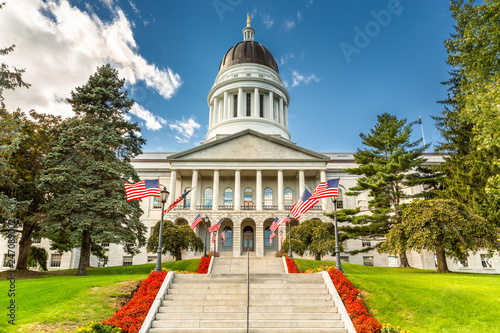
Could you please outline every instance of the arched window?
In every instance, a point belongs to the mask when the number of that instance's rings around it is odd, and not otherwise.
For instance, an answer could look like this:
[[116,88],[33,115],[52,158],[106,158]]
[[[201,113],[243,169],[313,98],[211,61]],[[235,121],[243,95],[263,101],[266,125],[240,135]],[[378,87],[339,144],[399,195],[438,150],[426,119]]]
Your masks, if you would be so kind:
[[229,227],[225,227],[223,233],[224,231],[225,237],[225,242],[223,242],[223,247],[232,247],[232,231],[231,227],[227,226]]
[[288,205],[289,207],[293,206],[293,192],[291,188],[285,188],[284,193],[284,204],[287,208]]
[[274,237],[270,244],[270,238],[272,234],[272,232],[269,227],[266,227],[264,237],[265,235],[264,239],[265,247],[273,247],[274,243]]
[[[191,192],[189,192],[186,196],[184,200],[183,201],[183,207],[186,208],[190,208],[191,206]],[[192,188],[188,187],[186,189],[185,187],[184,193]]]
[[211,188],[206,188],[204,192],[204,198],[203,207],[206,208],[212,208],[213,192]]
[[251,188],[247,187],[244,191],[244,209],[252,209],[253,207],[253,191]]
[[264,206],[267,207],[272,206],[273,202],[272,189],[270,188],[266,188],[264,191]]
[[343,206],[343,193],[341,189],[342,188],[338,188],[338,192],[337,205],[337,209],[341,209],[345,208]]
[[224,192],[224,206],[232,206],[233,204],[233,190],[230,188],[226,188]]

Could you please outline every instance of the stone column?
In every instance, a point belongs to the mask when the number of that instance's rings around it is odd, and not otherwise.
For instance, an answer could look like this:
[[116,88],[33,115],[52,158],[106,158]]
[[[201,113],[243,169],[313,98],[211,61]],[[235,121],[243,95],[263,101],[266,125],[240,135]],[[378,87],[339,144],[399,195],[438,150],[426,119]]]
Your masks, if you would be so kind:
[[256,209],[258,210],[262,210],[263,206],[263,202],[262,177],[262,170],[257,170],[256,173]]
[[236,210],[240,210],[241,208],[241,175],[240,170],[235,170],[235,183],[234,202],[234,209]]
[[242,232],[241,225],[241,221],[233,221],[233,257],[240,257],[242,252],[241,245],[242,241],[241,232]]
[[220,121],[219,108],[218,98],[216,97],[214,97],[214,103],[213,101],[214,109],[213,124],[211,125],[215,125]]
[[242,88],[238,88],[238,100],[237,105],[238,103],[238,109],[237,116],[240,117],[244,117],[245,115],[246,109],[244,106],[244,100],[246,103],[246,98],[244,98],[244,96]]
[[198,187],[197,189],[198,183],[198,170],[193,170],[192,181],[191,201],[191,210],[197,210],[198,200]]
[[305,190],[305,179],[304,170],[299,170],[299,199]]
[[[322,200],[321,198],[322,210],[324,212],[328,212],[328,200],[332,201],[331,200],[330,198],[323,198]],[[326,181],[326,171],[324,170],[320,170],[320,182],[322,182]]]
[[259,111],[260,99],[259,90],[260,89],[256,88],[254,90],[254,101],[252,109],[252,116],[255,117],[259,117]]
[[226,91],[224,91],[224,97],[223,114],[223,119],[228,119],[230,118],[229,115],[228,94],[228,92]]
[[259,222],[256,221],[255,233],[254,237],[255,245],[256,256],[259,257],[263,257],[264,255],[264,250],[265,246],[264,241],[264,233],[263,224]]
[[278,121],[279,123],[284,124],[283,119],[284,118],[283,115],[283,99],[281,96],[279,99],[279,106]]
[[212,210],[218,210],[219,202],[219,170],[214,170],[213,177],[213,203]]
[[269,93],[269,106],[268,119],[274,120],[274,100],[273,93],[271,90]]
[[176,188],[176,182],[177,174],[176,170],[171,170],[170,187],[168,190],[169,190],[170,194],[165,209],[169,207],[172,202],[175,201],[176,197],[175,198]]
[[285,128],[289,129],[288,128],[288,120],[287,109],[287,105],[284,105],[284,124]]
[[283,170],[278,170],[278,210],[284,210],[284,187],[283,174]]

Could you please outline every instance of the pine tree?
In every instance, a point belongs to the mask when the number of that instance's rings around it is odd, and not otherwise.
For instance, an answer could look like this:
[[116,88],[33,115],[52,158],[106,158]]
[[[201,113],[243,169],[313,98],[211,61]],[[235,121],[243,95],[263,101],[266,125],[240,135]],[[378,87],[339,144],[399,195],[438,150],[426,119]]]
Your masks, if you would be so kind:
[[[350,188],[350,195],[356,195],[366,190],[372,198],[369,202],[370,214],[359,216],[349,216],[346,212],[353,215],[354,211],[341,211],[339,215],[339,221],[349,221],[351,225],[340,227],[339,231],[343,232],[348,238],[382,238],[396,225],[401,222],[401,205],[405,199],[411,197],[403,191],[408,184],[414,185],[424,181],[415,176],[409,177],[410,173],[416,173],[425,161],[421,154],[429,145],[419,147],[421,140],[410,142],[410,136],[412,129],[405,119],[400,120],[395,116],[387,113],[377,116],[378,122],[369,134],[360,134],[363,143],[367,148],[358,151],[353,155],[359,167],[343,170],[350,174],[361,175],[357,182],[357,186]],[[404,247],[400,252],[400,266],[409,267]],[[368,251],[381,245],[379,243],[370,247],[366,247],[363,251]]]
[[140,130],[137,124],[128,122],[124,117],[134,103],[122,89],[125,81],[119,79],[118,72],[109,65],[105,65],[98,68],[85,85],[76,88],[67,100],[72,106],[75,116],[64,121],[54,130],[54,150],[47,156],[45,173],[40,186],[48,189],[53,196],[45,206],[48,222],[45,231],[54,241],[54,246],[65,251],[75,246],[80,248],[80,258],[77,275],[85,275],[93,245],[103,242],[122,243],[127,253],[133,254],[139,252],[138,248],[145,245],[145,226],[139,221],[142,214],[138,201],[127,202],[124,187],[124,181],[138,181],[138,177],[129,160],[141,153],[140,147],[146,141],[138,136]]

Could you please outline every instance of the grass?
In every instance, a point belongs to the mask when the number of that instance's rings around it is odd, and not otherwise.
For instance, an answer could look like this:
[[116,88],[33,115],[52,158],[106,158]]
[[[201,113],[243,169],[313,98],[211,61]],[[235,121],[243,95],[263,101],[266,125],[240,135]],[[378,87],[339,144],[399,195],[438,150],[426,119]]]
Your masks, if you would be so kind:
[[[8,303],[11,299],[6,295],[9,288],[9,281],[0,281],[0,307],[5,310],[1,312],[3,318],[0,322],[0,332],[69,332],[84,325],[90,321],[101,321],[107,319],[121,306],[121,302],[127,298],[132,291],[136,289],[140,281],[147,277],[154,268],[155,264],[140,265],[119,267],[92,268],[87,270],[87,277],[75,277],[76,270],[68,270],[54,271],[36,275],[31,278],[17,278],[15,288],[16,326],[9,325],[6,318]],[[162,263],[162,265],[170,270],[176,270],[196,272],[199,263],[199,259]]]
[[[360,290],[366,305],[377,320],[382,323],[387,323],[404,328],[417,333],[425,332],[454,333],[486,332],[491,333],[500,333],[500,275],[494,275],[455,273],[439,274],[434,271],[414,269],[377,267],[348,264],[341,264],[346,276]],[[335,266],[334,262],[294,259],[300,271],[319,267],[324,263]]]

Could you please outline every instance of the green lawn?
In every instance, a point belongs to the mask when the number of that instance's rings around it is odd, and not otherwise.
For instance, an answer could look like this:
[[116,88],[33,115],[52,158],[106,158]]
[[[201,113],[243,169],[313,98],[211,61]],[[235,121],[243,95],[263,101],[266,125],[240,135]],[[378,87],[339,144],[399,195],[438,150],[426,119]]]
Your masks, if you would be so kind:
[[[93,268],[87,270],[88,277],[75,277],[76,270],[65,270],[51,272],[39,277],[30,279],[16,279],[16,326],[8,325],[6,318],[6,309],[10,300],[7,296],[9,281],[0,281],[0,306],[3,310],[0,322],[0,332],[68,332],[91,321],[101,321],[110,317],[119,306],[120,301],[134,289],[140,281],[147,277],[154,268],[154,264],[120,267]],[[176,262],[169,262],[161,264],[170,270],[197,271],[200,259],[193,259]]]
[[[432,332],[447,333],[500,333],[500,275],[469,274],[461,273],[438,274],[433,271],[413,269],[374,267],[349,264],[341,264],[346,276],[361,291],[366,305],[377,320],[382,323],[387,323],[404,328],[416,333],[428,333]],[[335,266],[335,262],[326,262],[310,260],[294,259],[300,271],[318,267],[325,263]]]

